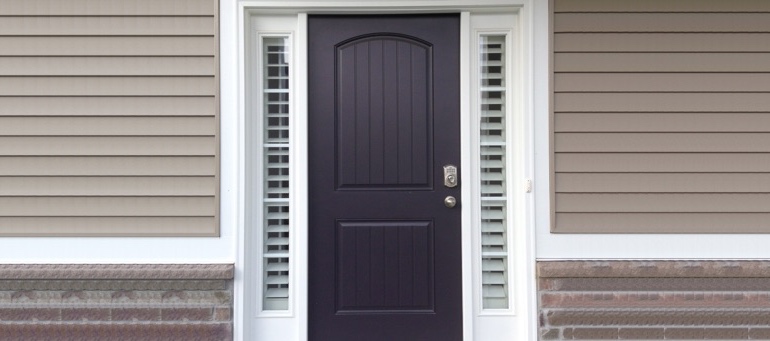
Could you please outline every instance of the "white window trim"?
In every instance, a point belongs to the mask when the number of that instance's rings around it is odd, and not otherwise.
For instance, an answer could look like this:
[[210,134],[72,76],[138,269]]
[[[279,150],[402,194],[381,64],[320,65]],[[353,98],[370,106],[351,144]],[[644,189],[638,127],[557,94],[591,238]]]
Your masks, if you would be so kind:
[[[471,121],[469,98],[471,91],[467,80],[470,73],[470,59],[478,56],[468,54],[470,41],[470,12],[490,12],[500,8],[518,9],[519,20],[516,47],[521,57],[517,67],[520,75],[512,92],[518,104],[517,130],[510,131],[517,149],[508,151],[520,155],[513,182],[516,199],[509,199],[521,213],[515,220],[515,233],[511,233],[512,244],[510,271],[515,282],[512,286],[515,307],[501,314],[481,314],[473,308],[475,294],[472,277],[474,272],[470,205],[463,205],[463,270],[464,340],[497,340],[504,334],[524,340],[537,338],[537,322],[534,271],[534,245],[531,218],[531,195],[521,192],[523,176],[531,177],[530,123],[532,76],[530,64],[531,60],[531,0],[372,1],[355,3],[355,8],[345,1],[323,2],[290,1],[246,1],[238,3],[238,84],[239,158],[240,184],[245,184],[247,156],[245,118],[251,108],[246,91],[247,78],[254,75],[248,68],[251,48],[248,41],[255,39],[251,28],[253,15],[260,13],[293,14],[297,20],[296,30],[289,32],[283,29],[277,31],[294,34],[294,75],[306,75],[307,49],[307,13],[404,13],[461,12],[461,96],[461,127],[468,127]],[[240,213],[237,271],[243,281],[236,282],[235,314],[235,340],[307,340],[307,203],[303,198],[307,198],[307,134],[291,133],[292,164],[291,185],[291,220],[294,227],[291,236],[292,282],[290,310],[286,312],[259,312],[255,295],[261,295],[261,287],[257,286],[262,273],[253,267],[256,261],[261,262],[261,255],[251,248],[255,240],[245,216],[247,188],[240,186],[238,193]],[[291,123],[292,132],[307,131],[307,77],[293,77],[295,119]],[[474,184],[470,174],[472,146],[469,131],[463,128],[461,136],[462,158],[461,183]],[[463,186],[462,198],[471,198],[471,186]],[[481,321],[487,321],[482,329],[473,327]]]
[[[480,177],[480,124],[481,118],[479,106],[480,86],[479,74],[472,71],[480,69],[479,57],[480,53],[479,44],[481,35],[501,35],[506,37],[506,66],[504,79],[509,88],[505,93],[506,108],[505,113],[506,155],[520,155],[516,148],[520,145],[516,139],[523,131],[517,118],[523,117],[523,107],[516,90],[521,88],[522,80],[520,69],[521,54],[519,50],[518,23],[518,14],[501,14],[483,15],[471,22],[471,33],[470,54],[471,76],[470,85],[471,121],[469,127],[473,152],[467,154],[471,155],[471,178],[476,180],[473,184],[471,215],[473,222],[473,268],[481,271],[481,260],[480,239],[481,233],[480,191],[474,186],[479,186],[478,181]],[[517,194],[521,193],[521,182],[514,179],[522,179],[521,171],[516,166],[521,163],[513,157],[506,157],[505,169],[506,197],[506,209],[508,260],[507,278],[509,285],[509,309],[483,309],[482,281],[478,276],[474,276],[474,309],[478,320],[483,320],[482,316],[508,316],[515,315],[515,301],[513,295],[515,288],[515,270],[513,263],[514,232],[523,227],[518,220],[520,209],[517,205],[521,200],[517,200]],[[506,19],[511,19],[515,26],[511,27]],[[506,25],[512,28],[505,29]]]
[[[246,137],[247,143],[245,150],[248,156],[246,160],[246,169],[254,169],[246,174],[247,200],[246,205],[252,209],[245,210],[247,226],[265,226],[265,202],[264,198],[265,190],[264,176],[265,168],[265,149],[264,145],[265,137],[265,123],[264,116],[253,114],[261,113],[264,107],[264,84],[256,86],[248,86],[252,93],[248,98],[255,99],[250,117],[246,117],[247,131]],[[289,41],[288,46],[290,50],[294,48],[294,33],[290,30],[269,30],[255,34],[251,42],[257,43],[249,49],[259,69],[251,71],[256,76],[252,79],[264,79],[263,38],[285,37]],[[258,231],[251,229],[254,233],[252,250],[259,260],[255,261],[253,269],[259,278],[264,278],[264,262],[265,234],[263,230]],[[256,306],[259,311],[258,316],[262,317],[281,316],[291,316],[291,310],[262,310],[264,294],[258,294],[256,298]],[[290,71],[289,104],[290,112],[295,110],[295,93],[293,87],[296,78],[293,72],[295,57],[290,53],[291,60],[289,64]],[[289,149],[289,155],[293,158],[296,154],[293,148],[295,144],[291,140],[288,144],[281,146]],[[289,283],[292,283],[294,272],[290,270],[293,260],[289,257],[290,268],[289,275]],[[295,197],[289,196],[289,206],[294,207]],[[293,115],[289,115],[289,128],[294,123]],[[288,306],[292,306],[293,295],[289,294]],[[294,165],[294,159],[290,159],[288,167],[292,169]],[[264,292],[264,284],[258,288],[260,293]],[[294,223],[290,218],[289,225],[293,227]],[[291,26],[296,26],[296,22],[290,22]],[[292,185],[295,179],[290,179]],[[250,195],[252,193],[261,195]],[[294,176],[290,172],[290,177]]]

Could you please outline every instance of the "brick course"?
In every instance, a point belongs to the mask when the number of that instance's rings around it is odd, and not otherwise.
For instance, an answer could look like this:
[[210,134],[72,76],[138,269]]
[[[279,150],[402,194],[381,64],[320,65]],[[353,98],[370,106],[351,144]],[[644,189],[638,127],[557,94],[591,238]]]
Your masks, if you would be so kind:
[[0,265],[0,341],[41,340],[51,341],[70,340],[84,341],[93,340],[190,340],[221,341],[232,340],[232,306],[233,302],[232,281],[232,265],[166,265],[116,265],[114,269],[107,265],[99,265],[92,268],[88,265],[42,265],[10,266]]
[[548,262],[538,262],[538,271],[540,322],[540,340],[592,339],[628,339],[641,340],[664,339],[713,339],[728,340],[751,339],[770,339],[770,261],[570,261]]

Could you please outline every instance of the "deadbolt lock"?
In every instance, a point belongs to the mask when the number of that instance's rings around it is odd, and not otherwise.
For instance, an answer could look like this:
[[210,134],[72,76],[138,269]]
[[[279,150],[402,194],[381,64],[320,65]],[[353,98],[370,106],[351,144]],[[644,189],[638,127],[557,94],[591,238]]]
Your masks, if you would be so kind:
[[458,182],[457,174],[457,170],[456,166],[449,164],[451,165],[446,165],[443,167],[444,171],[444,185],[449,188],[452,188],[457,186]]

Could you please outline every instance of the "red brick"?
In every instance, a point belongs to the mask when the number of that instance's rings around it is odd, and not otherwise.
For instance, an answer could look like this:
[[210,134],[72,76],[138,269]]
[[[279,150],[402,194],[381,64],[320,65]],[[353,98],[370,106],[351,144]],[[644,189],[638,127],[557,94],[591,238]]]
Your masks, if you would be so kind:
[[643,340],[660,339],[664,339],[665,334],[663,328],[620,328],[618,334],[620,339],[632,339]]
[[628,278],[697,277],[701,278],[710,277],[749,278],[770,277],[770,263],[763,261],[658,261],[643,260],[639,261],[541,261],[537,263],[537,274],[543,278],[566,277],[624,277]]
[[563,331],[563,335],[564,339],[589,339],[593,340],[602,339],[618,339],[618,328],[565,328]]
[[770,340],[770,328],[750,328],[749,331],[749,338],[752,339]]
[[704,328],[704,339],[729,339],[733,340],[738,339],[749,339],[749,328]]
[[232,319],[231,308],[229,307],[216,307],[218,308],[214,308],[213,320],[217,321],[229,321]]
[[182,302],[186,300],[187,298],[187,294],[185,291],[179,290],[173,290],[165,292],[162,295],[162,299],[164,303],[173,302]]
[[63,321],[110,321],[110,310],[102,308],[66,308],[61,311]]
[[539,279],[538,280],[538,290],[543,291],[555,290],[555,284],[554,280],[541,278]]
[[11,296],[13,302],[16,303],[22,303],[26,302],[33,301],[37,298],[37,294],[35,291],[25,290],[21,290],[23,291],[18,291],[14,292]]
[[161,313],[159,308],[112,308],[112,321],[161,321]]
[[213,316],[212,308],[165,308],[161,310],[161,319],[164,321],[211,321]]
[[61,296],[62,300],[68,302],[68,303],[72,303],[85,300],[86,296],[84,291],[74,290],[70,290],[62,293]]
[[540,279],[550,284],[549,291],[557,290],[566,291],[589,291],[593,292],[600,291],[686,291],[690,292],[703,291],[722,291],[726,292],[759,291],[766,291],[770,286],[770,278],[560,278],[556,279]]
[[204,324],[195,324],[15,324],[0,324],[0,341],[61,341],[65,340],[80,341],[114,340],[135,341],[232,341],[232,326],[228,323]]
[[558,329],[542,329],[540,332],[540,340],[555,340],[559,339],[560,335],[560,333]]
[[704,328],[665,328],[665,339],[681,339],[683,340],[688,339],[703,339],[705,335]]
[[687,293],[675,292],[652,293],[648,292],[613,292],[608,298],[607,294],[596,300],[596,293],[555,292],[543,292],[540,297],[541,308],[576,308],[580,307],[593,308],[605,307],[610,308],[770,308],[770,292],[759,293],[709,292],[701,294],[699,299],[695,299],[696,295]]
[[548,324],[552,326],[573,326],[577,325],[594,326],[610,326],[614,325],[639,326],[678,325],[683,326],[709,326],[770,325],[770,311],[757,310],[759,311],[701,310],[598,310],[571,309],[549,311],[547,315]]
[[0,321],[56,321],[60,319],[60,309],[42,308],[0,308]]

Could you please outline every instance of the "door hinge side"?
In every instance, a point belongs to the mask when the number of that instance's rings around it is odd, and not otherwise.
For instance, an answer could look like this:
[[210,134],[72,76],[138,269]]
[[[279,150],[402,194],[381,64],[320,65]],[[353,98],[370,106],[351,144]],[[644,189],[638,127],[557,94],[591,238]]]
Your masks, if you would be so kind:
[[530,179],[525,179],[525,192],[527,193],[531,193],[532,191],[532,180]]

